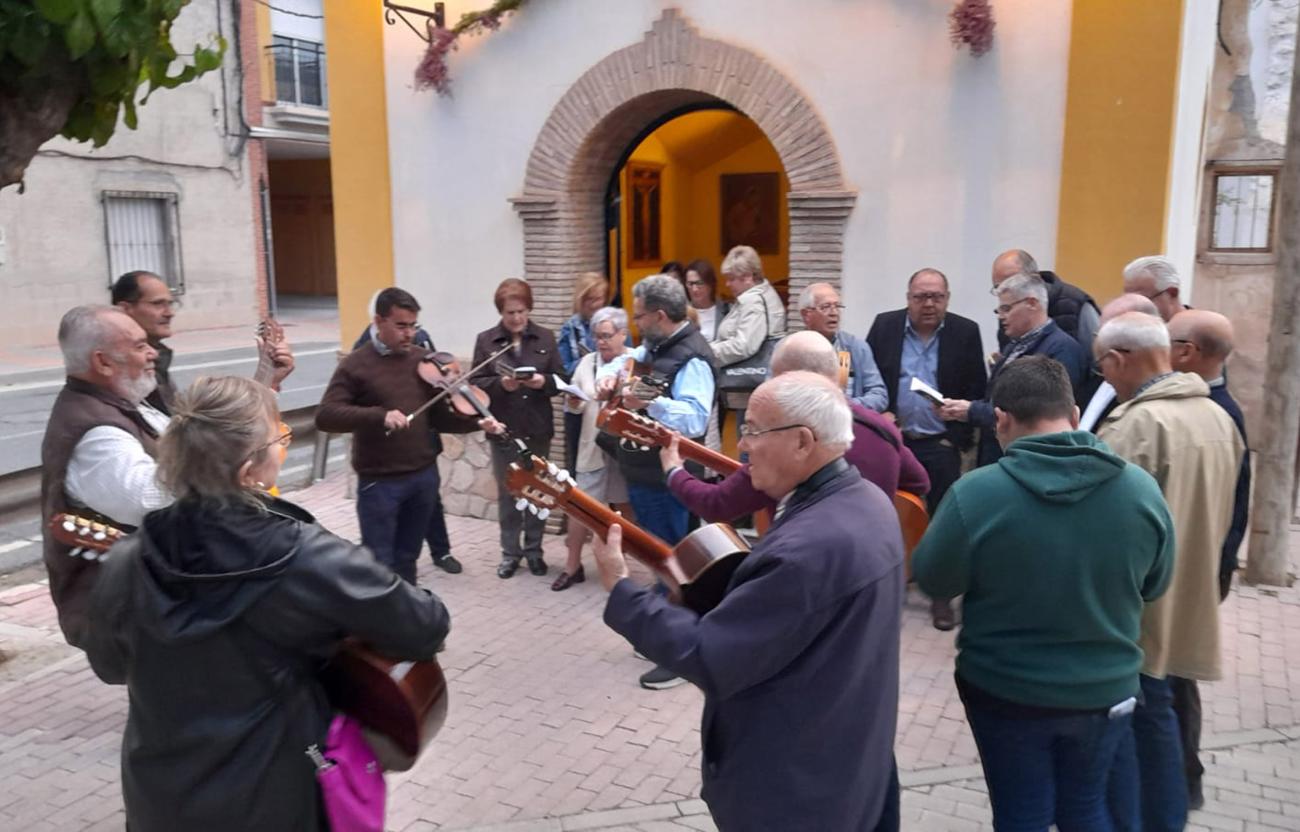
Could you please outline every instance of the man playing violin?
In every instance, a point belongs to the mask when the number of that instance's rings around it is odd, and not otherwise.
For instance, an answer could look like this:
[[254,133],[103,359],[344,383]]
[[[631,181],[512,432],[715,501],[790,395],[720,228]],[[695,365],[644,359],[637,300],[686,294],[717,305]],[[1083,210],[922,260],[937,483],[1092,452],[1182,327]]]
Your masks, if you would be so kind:
[[851,413],[842,389],[829,379],[810,372],[788,372],[761,385],[751,397],[740,443],[749,456],[753,484],[779,504],[771,527],[736,570],[720,603],[703,616],[629,580],[617,525],[595,552],[603,586],[610,592],[603,620],[644,655],[698,686],[704,692],[702,794],[720,830],[793,829],[865,830],[898,829],[897,780],[892,758],[898,705],[900,615],[903,592],[903,548],[894,506],[881,490],[866,482],[843,457],[853,438]]
[[[696,326],[687,319],[687,296],[681,283],[669,275],[655,275],[643,279],[633,286],[633,318],[645,342],[631,354],[636,362],[650,365],[650,378],[659,384],[640,383],[623,394],[622,403],[627,409],[643,412],[682,435],[703,441],[715,396],[717,372],[716,358]],[[689,513],[667,488],[656,449],[639,450],[620,442],[616,458],[628,488],[629,499],[640,525],[673,546],[687,534]],[[649,689],[664,689],[681,683],[681,679],[661,666],[641,675],[640,684]],[[598,389],[606,396],[616,387],[617,379],[607,375],[600,380]]]
[[416,583],[416,564],[441,483],[436,460],[442,448],[435,431],[464,433],[482,429],[493,433],[503,429],[494,419],[460,416],[448,407],[430,407],[409,418],[436,393],[417,373],[425,352],[412,346],[418,327],[419,303],[406,291],[393,287],[382,291],[375,302],[374,335],[369,344],[353,351],[339,363],[317,410],[316,425],[319,430],[353,434],[352,462],[358,476],[357,509],[363,544],[405,581]]

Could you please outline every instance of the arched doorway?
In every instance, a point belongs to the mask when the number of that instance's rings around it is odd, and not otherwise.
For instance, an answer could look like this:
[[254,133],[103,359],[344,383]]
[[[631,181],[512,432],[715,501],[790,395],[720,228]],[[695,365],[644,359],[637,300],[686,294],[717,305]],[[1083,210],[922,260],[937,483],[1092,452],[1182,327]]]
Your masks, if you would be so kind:
[[559,101],[539,133],[528,162],[523,190],[512,202],[524,223],[524,276],[533,286],[538,320],[556,327],[570,314],[572,281],[578,272],[607,270],[605,229],[606,189],[611,174],[621,166],[624,152],[644,130],[666,114],[691,108],[723,107],[739,111],[758,125],[776,150],[788,180],[789,291],[793,297],[808,283],[823,280],[838,284],[841,277],[844,227],[857,195],[844,182],[833,141],[814,108],[789,80],[757,54],[720,41],[702,37],[673,9],[667,9],[641,42],[613,53],[587,71]]

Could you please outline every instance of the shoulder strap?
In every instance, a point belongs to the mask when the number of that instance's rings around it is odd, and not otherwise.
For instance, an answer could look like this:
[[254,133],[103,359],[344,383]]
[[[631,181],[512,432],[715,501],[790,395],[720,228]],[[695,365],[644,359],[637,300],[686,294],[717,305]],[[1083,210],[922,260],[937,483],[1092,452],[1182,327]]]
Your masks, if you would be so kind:
[[882,427],[871,422],[855,413],[851,413],[854,422],[865,427],[873,432],[885,441],[897,451],[900,445],[893,435]]

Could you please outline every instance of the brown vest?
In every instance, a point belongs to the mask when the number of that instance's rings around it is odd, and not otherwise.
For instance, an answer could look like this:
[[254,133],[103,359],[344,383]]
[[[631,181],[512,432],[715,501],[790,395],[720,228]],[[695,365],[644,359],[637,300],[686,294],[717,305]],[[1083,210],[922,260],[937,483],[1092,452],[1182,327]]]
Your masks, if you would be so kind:
[[76,446],[85,433],[97,426],[111,426],[125,431],[137,439],[150,456],[156,456],[157,435],[134,406],[107,390],[79,379],[69,378],[53,405],[42,444],[42,513],[44,544],[43,556],[48,575],[51,595],[57,609],[60,626],[68,643],[78,647],[82,642],[81,633],[85,625],[86,607],[99,565],[99,560],[72,554],[72,549],[54,540],[47,528],[51,516],[71,510],[99,517],[119,527],[130,528],[110,518],[88,512],[83,507],[71,507],[64,486],[68,463]]

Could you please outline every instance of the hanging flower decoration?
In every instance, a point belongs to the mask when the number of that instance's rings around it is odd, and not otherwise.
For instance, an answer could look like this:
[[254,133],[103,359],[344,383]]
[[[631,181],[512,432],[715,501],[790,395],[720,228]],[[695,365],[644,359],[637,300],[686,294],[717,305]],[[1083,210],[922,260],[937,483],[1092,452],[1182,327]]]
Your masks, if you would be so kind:
[[496,0],[491,7],[483,10],[465,13],[451,29],[436,26],[431,21],[428,25],[428,46],[424,56],[415,71],[414,85],[417,90],[435,89],[442,96],[451,97],[451,82],[446,61],[450,52],[457,48],[457,41],[461,35],[476,35],[499,29],[505,15],[517,11],[528,0]]
[[989,51],[992,47],[995,22],[989,0],[960,0],[949,14],[950,28],[950,37],[954,45],[959,48],[964,44],[969,46],[972,55],[978,57]]

